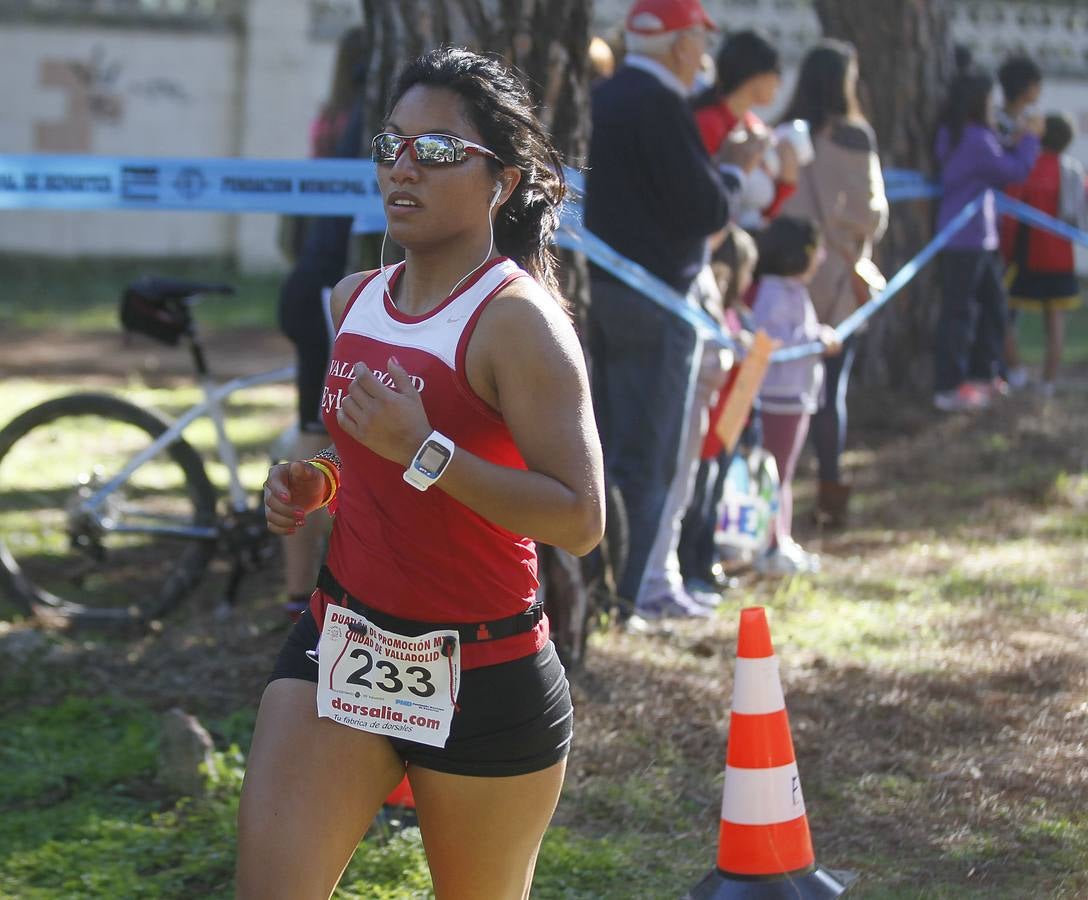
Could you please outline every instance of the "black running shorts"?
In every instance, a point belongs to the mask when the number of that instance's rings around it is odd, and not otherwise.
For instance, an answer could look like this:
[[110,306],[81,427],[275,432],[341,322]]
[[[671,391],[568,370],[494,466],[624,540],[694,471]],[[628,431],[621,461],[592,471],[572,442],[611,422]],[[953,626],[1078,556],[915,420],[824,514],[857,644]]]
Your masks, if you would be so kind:
[[[567,677],[550,640],[538,653],[506,663],[462,671],[458,704],[445,748],[438,748],[400,739],[389,739],[400,756],[409,764],[451,774],[490,777],[516,776],[546,769],[567,756],[572,736],[573,714]],[[319,633],[311,613],[308,609],[290,631],[269,679],[294,678],[318,683],[318,665],[305,654],[317,646]]]

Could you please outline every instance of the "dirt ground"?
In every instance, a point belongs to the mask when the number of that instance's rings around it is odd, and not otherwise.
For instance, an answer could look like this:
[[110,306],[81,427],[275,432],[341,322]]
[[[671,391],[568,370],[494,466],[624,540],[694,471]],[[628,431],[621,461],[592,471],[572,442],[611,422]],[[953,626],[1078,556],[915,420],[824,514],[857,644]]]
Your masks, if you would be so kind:
[[[4,329],[0,334],[0,373],[5,377],[24,377],[71,381],[74,377],[96,380],[125,379],[137,374],[148,382],[189,376],[193,370],[190,358],[183,350],[166,348],[140,336],[123,334],[118,331],[102,332],[80,332]],[[210,331],[203,338],[216,376],[224,378],[251,374],[293,362],[293,350],[289,342],[276,331],[255,329],[251,330]]]
[[[1006,897],[1003,866],[1032,852],[1029,810],[1053,807],[1075,824],[1088,802],[1085,736],[1088,731],[1088,605],[1047,613],[1041,597],[1039,614],[976,605],[936,640],[931,665],[897,668],[804,649],[782,663],[791,722],[813,830],[822,857],[842,867],[900,865],[902,887],[952,883]],[[887,580],[891,575],[922,578],[944,566],[939,550],[946,525],[985,555],[1037,528],[1054,496],[1053,479],[1028,477],[1028,468],[1083,473],[1088,467],[1088,370],[1067,379],[1077,394],[1056,417],[1019,398],[992,418],[936,418],[923,403],[878,396],[854,403],[848,463],[859,499],[853,531],[821,536],[802,522],[798,537],[822,549],[830,579],[901,615]],[[800,615],[806,599],[749,574],[728,598],[729,612],[707,625],[682,623],[646,637],[611,631],[595,638],[584,668],[572,677],[579,718],[579,738],[571,758],[568,791],[590,799],[560,809],[560,821],[583,827],[616,828],[616,816],[631,816],[634,829],[659,829],[673,841],[689,838],[702,848],[709,866],[713,847],[736,625],[733,609],[756,601]],[[222,620],[212,617],[226,571],[214,569],[188,608],[152,630],[132,633],[122,648],[91,633],[73,633],[50,651],[49,662],[77,672],[104,691],[121,692],[162,709],[181,704],[194,713],[219,715],[255,704],[285,629],[278,612],[276,570],[252,575],[234,614]],[[144,380],[170,379],[187,371],[182,355],[108,335],[44,336],[36,331],[33,342],[18,334],[0,334],[0,365],[7,375],[112,381],[139,373]],[[234,334],[217,337],[218,375],[242,374],[291,360],[289,347],[274,334]],[[618,800],[607,792],[618,781],[675,797],[675,820],[637,820],[646,810],[633,795]],[[1088,561],[1074,551],[1055,581],[1082,592]],[[1040,896],[1079,896],[1088,886],[1083,877],[1052,883]],[[932,557],[899,552],[906,535],[939,548]],[[989,849],[960,853],[981,833],[993,844]],[[805,488],[798,501],[799,519],[808,496]],[[1059,840],[1040,832],[1037,841]]]

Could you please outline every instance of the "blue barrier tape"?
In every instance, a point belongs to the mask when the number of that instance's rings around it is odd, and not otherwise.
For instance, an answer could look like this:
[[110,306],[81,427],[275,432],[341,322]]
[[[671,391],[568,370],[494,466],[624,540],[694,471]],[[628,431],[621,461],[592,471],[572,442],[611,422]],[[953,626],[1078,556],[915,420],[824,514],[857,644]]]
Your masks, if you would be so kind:
[[[258,160],[223,158],[190,159],[53,155],[0,155],[0,209],[62,209],[177,210],[354,216],[353,231],[367,233],[384,231],[385,217],[373,162],[366,160],[321,159],[311,160]],[[733,348],[733,340],[716,321],[636,263],[625,259],[582,227],[580,203],[572,202],[565,209],[559,244],[584,252],[590,259],[687,322],[704,337]],[[574,192],[583,191],[583,175],[567,169],[567,178]]]
[[[1047,230],[1071,241],[1088,246],[1088,232],[1078,228],[1025,203],[995,190],[995,205],[997,210],[1030,225]],[[890,201],[931,198],[940,196],[942,192],[941,183],[929,179],[921,173],[913,170],[892,169],[884,171],[886,194]]]
[[1088,246],[1088,232],[1085,231],[1047,214],[1025,203],[1014,199],[1003,193],[997,193],[995,203],[997,210],[1013,217],[1026,224],[1047,230],[1071,241]]
[[[963,208],[924,248],[895,273],[886,286],[877,296],[857,309],[835,329],[841,340],[845,340],[906,286],[917,274],[981,208],[984,195],[980,195]],[[818,342],[810,342],[805,344],[775,351],[770,358],[774,362],[792,361],[825,352],[823,345]]]
[[889,202],[897,202],[920,199],[931,199],[940,196],[942,192],[941,186],[937,183],[925,181],[921,182],[904,182],[885,186],[885,193]]
[[372,161],[327,159],[299,161],[232,159],[113,158],[90,156],[44,155],[0,155],[0,209],[32,208],[55,209],[188,210],[198,211],[253,212],[354,216],[362,212],[385,219]]
[[918,170],[913,170],[894,168],[883,169],[882,175],[885,184],[917,183],[918,182],[927,183],[929,178]]
[[895,169],[888,169],[883,172],[886,198],[891,202],[895,202],[918,199],[927,199],[939,196],[942,191],[939,182],[931,180],[920,172],[911,170]]
[[[869,302],[860,307],[835,329],[843,340],[853,333],[913,279],[919,270],[934,257],[979,209],[983,199],[984,193],[966,206],[914,257],[909,261],[890,279],[886,288]],[[995,192],[995,206],[997,210],[1035,227],[1043,228],[1069,240],[1088,246],[1088,233],[1000,192]],[[771,360],[778,362],[801,358],[824,351],[817,341],[805,345],[776,351]],[[928,191],[935,187],[937,196],[940,192],[939,187],[925,181],[920,176],[915,187]],[[928,193],[913,196],[932,196]]]
[[624,257],[581,225],[564,216],[556,241],[562,247],[582,254],[615,277],[679,317],[694,328],[701,337],[712,340],[735,351],[739,348],[730,334],[722,329],[718,322],[670,286],[636,263]]
[[[133,158],[56,155],[0,155],[0,208],[174,210],[355,216],[354,232],[383,231],[385,218],[373,163],[367,160],[324,159],[288,160]],[[583,227],[581,204],[575,201],[566,206],[556,243],[583,253],[593,262],[691,325],[701,337],[738,350],[733,338],[719,323],[651,273],[618,253]],[[965,207],[913,258],[894,275],[884,290],[838,326],[837,332],[844,340],[895,296],[979,209],[981,195]],[[1087,246],[1088,233],[999,193],[995,202],[999,211]],[[889,201],[939,197],[940,186],[914,170],[888,169],[884,176]],[[822,344],[811,342],[801,346],[779,349],[770,358],[775,363],[823,353]],[[567,169],[568,182],[577,194],[584,190],[583,174]]]

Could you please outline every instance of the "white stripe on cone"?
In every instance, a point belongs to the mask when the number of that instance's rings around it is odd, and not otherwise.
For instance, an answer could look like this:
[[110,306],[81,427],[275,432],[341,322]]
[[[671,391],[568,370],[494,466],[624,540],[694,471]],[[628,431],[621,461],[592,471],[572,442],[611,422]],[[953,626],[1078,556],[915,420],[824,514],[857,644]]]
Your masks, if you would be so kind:
[[732,712],[751,715],[774,713],[785,709],[785,703],[779,675],[778,661],[776,656],[760,658],[748,658],[738,657],[736,661],[732,707]]
[[793,820],[806,813],[796,762],[784,766],[761,769],[749,769],[726,766],[721,816],[722,820],[739,825],[771,825]]

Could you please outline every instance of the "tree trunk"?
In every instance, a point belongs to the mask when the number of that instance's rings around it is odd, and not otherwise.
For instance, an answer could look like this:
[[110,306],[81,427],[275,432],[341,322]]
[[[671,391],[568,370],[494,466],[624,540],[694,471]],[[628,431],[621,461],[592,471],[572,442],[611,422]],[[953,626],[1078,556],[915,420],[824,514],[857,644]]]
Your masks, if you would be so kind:
[[[401,63],[440,44],[453,44],[498,53],[524,73],[538,107],[538,113],[558,149],[570,166],[584,165],[588,147],[588,47],[592,0],[360,0],[363,14],[366,120],[372,129],[383,118],[392,84]],[[561,281],[566,297],[581,311],[588,302],[588,278],[584,260],[563,254]]]
[[588,136],[588,45],[592,0],[392,0],[362,0],[366,71],[365,88],[369,121],[376,123],[382,119],[391,86],[400,65],[410,58],[444,43],[500,54],[525,74],[542,120],[550,130],[554,142],[567,161],[579,164],[586,155]]
[[[400,66],[407,60],[439,45],[449,44],[498,53],[523,72],[537,106],[537,112],[567,164],[583,166],[588,152],[589,110],[588,47],[592,0],[360,0],[363,14],[365,77],[363,87],[367,122],[372,132],[385,116],[389,93]],[[564,551],[540,545],[540,571],[545,605],[561,657],[571,666],[580,661],[585,638],[587,589],[580,576],[580,562]],[[582,256],[561,252],[560,284],[581,321],[588,302],[588,268]]]
[[[825,35],[850,41],[858,48],[861,102],[877,134],[883,166],[932,172],[932,148],[934,125],[946,83],[953,70],[949,16],[950,0],[813,0]],[[859,373],[865,383],[916,389],[931,384],[932,335],[939,298],[931,265],[871,320],[859,360]],[[878,261],[889,276],[925,245],[933,234],[934,209],[928,201],[907,201],[893,205],[889,230],[878,249]]]

